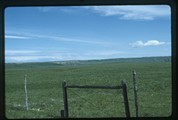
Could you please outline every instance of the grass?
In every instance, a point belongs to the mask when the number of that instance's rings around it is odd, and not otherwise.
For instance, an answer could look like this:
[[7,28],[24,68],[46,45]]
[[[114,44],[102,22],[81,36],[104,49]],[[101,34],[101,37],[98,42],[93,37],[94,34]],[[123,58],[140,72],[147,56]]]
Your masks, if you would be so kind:
[[[16,64],[6,64],[5,90],[6,118],[60,118],[60,112],[63,108],[63,104],[62,81],[65,80],[67,84],[84,85],[120,85],[121,80],[125,80],[127,84],[128,88],[128,92],[131,115],[133,117],[135,117],[135,112],[133,92],[132,70],[134,69],[137,71],[138,89],[139,116],[144,117],[160,117],[170,116],[172,112],[172,99],[171,88],[172,90],[171,81],[171,62],[141,62],[143,63],[131,62],[124,63],[122,62],[112,62],[104,63],[104,62],[100,64],[98,63],[75,65],[49,65],[48,63],[38,64],[34,65],[33,63]],[[123,99],[121,90],[108,90],[68,89],[69,115],[71,117],[125,117],[125,113]],[[25,101],[24,86],[24,75],[27,74],[27,88],[29,104],[29,111],[26,111]]]

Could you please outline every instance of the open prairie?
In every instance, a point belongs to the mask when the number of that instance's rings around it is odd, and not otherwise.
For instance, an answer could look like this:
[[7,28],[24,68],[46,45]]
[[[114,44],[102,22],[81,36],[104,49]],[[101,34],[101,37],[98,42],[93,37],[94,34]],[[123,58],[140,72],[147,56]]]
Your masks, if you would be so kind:
[[[135,117],[134,95],[133,86],[132,71],[136,70],[136,75],[138,87],[138,98],[139,116],[144,117],[160,117],[170,116],[172,112],[172,92],[171,63],[170,57],[156,58],[122,59],[97,60],[87,61],[72,61],[37,63],[10,63],[6,64],[5,75],[5,88],[6,118],[60,118],[60,112],[63,108],[63,104],[62,81],[66,81],[67,84],[72,85],[120,85],[122,80],[126,81],[128,93],[131,116]],[[122,90],[110,90],[88,89],[68,89],[69,117],[114,117],[125,117],[125,112],[122,93]],[[24,76],[27,75],[27,88],[29,109],[27,112],[26,109],[24,87]]]

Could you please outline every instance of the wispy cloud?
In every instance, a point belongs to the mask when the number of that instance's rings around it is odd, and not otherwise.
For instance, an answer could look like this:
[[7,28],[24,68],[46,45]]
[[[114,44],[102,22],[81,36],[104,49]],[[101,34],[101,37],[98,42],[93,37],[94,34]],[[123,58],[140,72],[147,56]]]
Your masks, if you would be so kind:
[[18,62],[30,62],[42,59],[49,58],[46,56],[7,56],[6,58],[6,62],[15,62],[13,63]]
[[40,51],[30,50],[7,50],[6,49],[5,54],[10,55],[24,54],[29,54],[40,53]]
[[69,38],[65,37],[53,36],[40,36],[43,37],[48,38],[52,40],[58,41],[71,42],[83,43],[90,44],[95,44],[102,45],[111,44],[109,42],[97,41],[89,40],[81,39]]
[[55,11],[59,12],[58,11],[66,13],[70,13],[68,14],[72,13],[75,13],[80,10],[82,9],[78,9],[83,7],[80,7],[72,6],[68,7],[62,6],[60,7],[37,7],[38,10],[45,13],[48,12],[55,12],[53,11],[57,12]]
[[37,7],[38,10],[43,12],[47,12],[57,9],[57,7]]
[[45,50],[41,51],[37,50],[6,50],[5,53],[6,62],[29,62],[46,61],[52,61],[75,60],[81,60],[98,59],[115,58],[115,57],[120,55],[124,53],[125,52],[115,50],[111,50],[91,51],[93,50],[89,51],[80,52],[74,52],[70,50],[60,51],[62,50]]
[[157,40],[148,40],[147,42],[139,41],[133,42],[135,43],[132,43],[128,44],[131,45],[133,47],[139,47],[152,46],[157,46],[165,44],[165,42],[161,42]]
[[[105,42],[100,40],[85,40],[85,38],[79,38],[81,39],[75,38],[65,37],[61,36],[49,35],[45,35],[32,33],[30,32],[31,33],[20,32],[16,33],[18,32],[12,32],[13,31],[9,32],[12,34],[13,33],[13,35],[8,35],[6,35],[6,38],[10,38],[10,36],[12,37],[11,38],[27,39],[31,40],[41,38],[41,39],[50,40],[58,41],[67,42],[81,43],[90,44],[105,45],[106,45],[113,44],[109,42]],[[89,39],[88,37],[87,39]]]
[[23,36],[11,35],[5,35],[5,38],[10,39],[30,39],[27,37]]
[[67,7],[38,7],[39,10],[43,12],[57,11],[61,11],[67,13],[74,13],[79,10],[83,10],[86,9],[90,10],[95,13],[97,13],[103,16],[117,16],[121,19],[128,20],[153,20],[160,17],[166,17],[170,15],[170,7],[167,5],[119,5],[121,6],[117,5],[119,6],[89,6]]
[[[46,61],[50,60],[48,61],[53,60],[58,60],[56,59],[60,60],[62,59],[59,54],[55,54],[57,53],[53,51],[50,51],[46,50],[48,51],[42,50],[44,51],[38,50],[6,50],[5,53],[6,62],[30,62],[42,60],[42,61],[45,60],[43,61],[47,60]],[[60,53],[59,51],[58,53]]]
[[132,20],[152,20],[159,17],[166,17],[170,15],[170,7],[165,5],[141,5],[143,6],[135,5],[129,5],[127,6],[95,6],[87,7],[85,8],[93,10],[96,13],[98,13],[104,16],[117,16],[121,19]]

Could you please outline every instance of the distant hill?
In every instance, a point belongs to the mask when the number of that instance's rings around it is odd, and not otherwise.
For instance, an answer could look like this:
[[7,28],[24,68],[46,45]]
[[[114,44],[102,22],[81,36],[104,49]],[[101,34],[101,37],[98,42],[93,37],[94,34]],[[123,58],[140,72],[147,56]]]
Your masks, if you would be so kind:
[[126,63],[130,62],[128,63],[137,62],[143,62],[141,63],[146,62],[171,62],[171,56],[163,56],[159,57],[148,57],[132,58],[118,58],[108,59],[92,60],[76,60],[66,61],[62,61],[54,62],[54,63],[63,65],[68,64],[84,64],[99,63],[106,63],[119,62]]
[[118,62],[123,63],[137,63],[154,62],[171,62],[171,56],[164,56],[160,57],[148,57],[132,58],[117,58],[109,59],[93,60],[74,60],[62,61],[46,62],[39,62],[23,63],[6,63],[6,67],[9,68],[20,68],[18,69],[23,68],[41,68],[45,67],[43,68],[57,67],[62,66],[60,67],[65,66],[63,67],[69,66],[86,65],[95,64],[99,64],[114,63]]
[[162,56],[160,57],[147,57],[133,58],[121,58],[109,59],[103,60],[106,61],[110,62],[108,61],[113,62],[171,62],[171,56]]

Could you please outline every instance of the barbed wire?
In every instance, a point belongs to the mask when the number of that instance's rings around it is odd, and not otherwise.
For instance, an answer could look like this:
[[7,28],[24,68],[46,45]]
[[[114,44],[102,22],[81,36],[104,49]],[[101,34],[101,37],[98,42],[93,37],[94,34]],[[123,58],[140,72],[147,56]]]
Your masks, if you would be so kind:
[[[107,113],[109,112],[103,111],[106,110],[99,107],[95,105],[97,104],[93,104],[92,102],[88,102],[92,100],[88,99],[85,99],[87,98],[83,97],[75,92],[73,91],[71,92],[83,100],[87,103],[91,105],[90,107],[87,106],[87,108],[94,107],[93,108],[97,109],[97,113],[102,112],[106,114],[106,115],[110,115]],[[112,99],[112,103],[114,100],[115,99]]]

